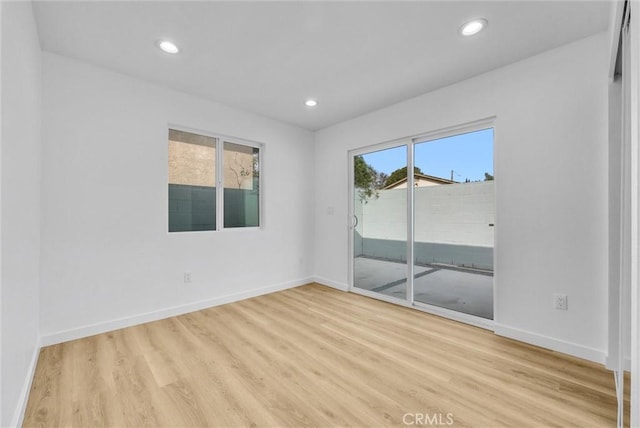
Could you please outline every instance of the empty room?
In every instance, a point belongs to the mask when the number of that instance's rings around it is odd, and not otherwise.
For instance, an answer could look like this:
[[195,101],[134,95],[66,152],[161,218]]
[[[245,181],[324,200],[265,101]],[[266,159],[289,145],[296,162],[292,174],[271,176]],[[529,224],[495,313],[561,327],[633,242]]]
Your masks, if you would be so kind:
[[638,145],[640,108],[640,4],[637,0],[470,1],[0,1],[0,427],[370,427],[395,426],[522,427],[639,427],[640,150]]

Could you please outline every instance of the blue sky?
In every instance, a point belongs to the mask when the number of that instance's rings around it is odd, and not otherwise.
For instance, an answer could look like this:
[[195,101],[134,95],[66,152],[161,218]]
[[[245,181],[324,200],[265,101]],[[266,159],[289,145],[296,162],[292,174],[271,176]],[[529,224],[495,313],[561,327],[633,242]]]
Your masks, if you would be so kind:
[[[484,180],[484,173],[487,172],[493,175],[493,128],[487,129],[421,143],[415,144],[415,166],[419,167],[423,173],[443,178],[450,178],[453,169],[455,181],[476,180]],[[406,166],[407,151],[404,146],[371,153],[363,155],[364,160],[378,171],[388,174],[399,168]]]

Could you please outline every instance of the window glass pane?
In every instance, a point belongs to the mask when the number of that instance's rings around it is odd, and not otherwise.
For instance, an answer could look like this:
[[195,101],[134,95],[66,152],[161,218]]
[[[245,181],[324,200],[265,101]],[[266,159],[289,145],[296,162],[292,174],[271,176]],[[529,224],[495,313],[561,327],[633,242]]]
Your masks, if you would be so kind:
[[224,228],[245,227],[259,227],[259,149],[254,147],[227,142],[224,142],[224,149],[223,167],[224,179]]
[[354,227],[353,231],[354,253],[354,286],[361,289],[401,299],[406,299],[408,282],[407,255],[407,150],[406,145],[367,153],[354,158]]
[[169,232],[216,230],[215,150],[216,142],[215,138],[174,130],[169,130],[168,164],[169,208]]
[[420,302],[453,310],[493,320],[493,263],[495,208],[495,194],[493,160],[493,128],[486,129],[418,143],[415,146],[414,205],[414,300]]

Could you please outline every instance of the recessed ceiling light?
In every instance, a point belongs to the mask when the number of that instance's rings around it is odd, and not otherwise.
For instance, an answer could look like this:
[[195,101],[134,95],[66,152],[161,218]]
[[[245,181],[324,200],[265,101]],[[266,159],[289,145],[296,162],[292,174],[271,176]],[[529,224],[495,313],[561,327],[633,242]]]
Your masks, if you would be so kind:
[[318,103],[317,100],[313,99],[308,99],[305,101],[305,105],[308,107],[313,107],[317,106]]
[[479,18],[481,19],[475,19],[464,24],[460,29],[460,34],[464,36],[471,36],[476,34],[483,30],[487,26],[488,22],[486,19]]
[[162,40],[158,42],[158,47],[163,51],[170,54],[176,54],[180,51],[176,44],[170,41],[166,40]]

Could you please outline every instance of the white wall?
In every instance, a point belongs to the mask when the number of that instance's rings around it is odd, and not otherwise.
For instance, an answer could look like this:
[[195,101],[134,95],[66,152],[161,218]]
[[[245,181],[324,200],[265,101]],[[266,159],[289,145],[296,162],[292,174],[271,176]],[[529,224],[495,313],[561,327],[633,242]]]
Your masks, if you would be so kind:
[[[604,363],[607,346],[607,261],[608,257],[607,180],[607,36],[603,33],[413,99],[319,131],[316,136],[316,198],[315,273],[320,281],[340,287],[348,283],[348,213],[347,150],[440,129],[495,116],[496,234],[497,332]],[[567,293],[569,297],[569,311],[553,310],[553,292]],[[331,216],[327,207],[335,207]]]
[[42,91],[40,47],[30,2],[2,2],[1,36],[2,42],[1,53],[2,117],[0,178],[1,184],[1,264],[0,287],[1,341],[2,357],[0,371],[1,377],[0,394],[1,407],[0,426],[8,426],[20,423],[21,411],[30,383],[38,350],[40,217],[41,173],[41,99]]
[[[416,214],[414,221],[414,241],[421,242],[490,247],[494,245],[494,230],[489,225],[495,223],[495,193],[492,181],[441,185],[431,185],[415,188],[414,197],[414,209]],[[363,204],[360,199],[356,199],[357,210],[362,214],[358,217],[361,236],[366,238],[403,241],[407,238],[406,216],[406,187],[379,191],[378,197],[372,197]]]
[[[163,88],[57,55],[44,52],[44,154],[41,328],[44,343],[51,343],[273,290],[308,282],[312,273],[313,193],[305,177],[313,176],[313,134],[301,129]],[[210,232],[167,233],[167,129],[168,123],[265,143],[263,168],[265,208],[263,230]],[[183,273],[191,271],[192,284],[183,284]]]

